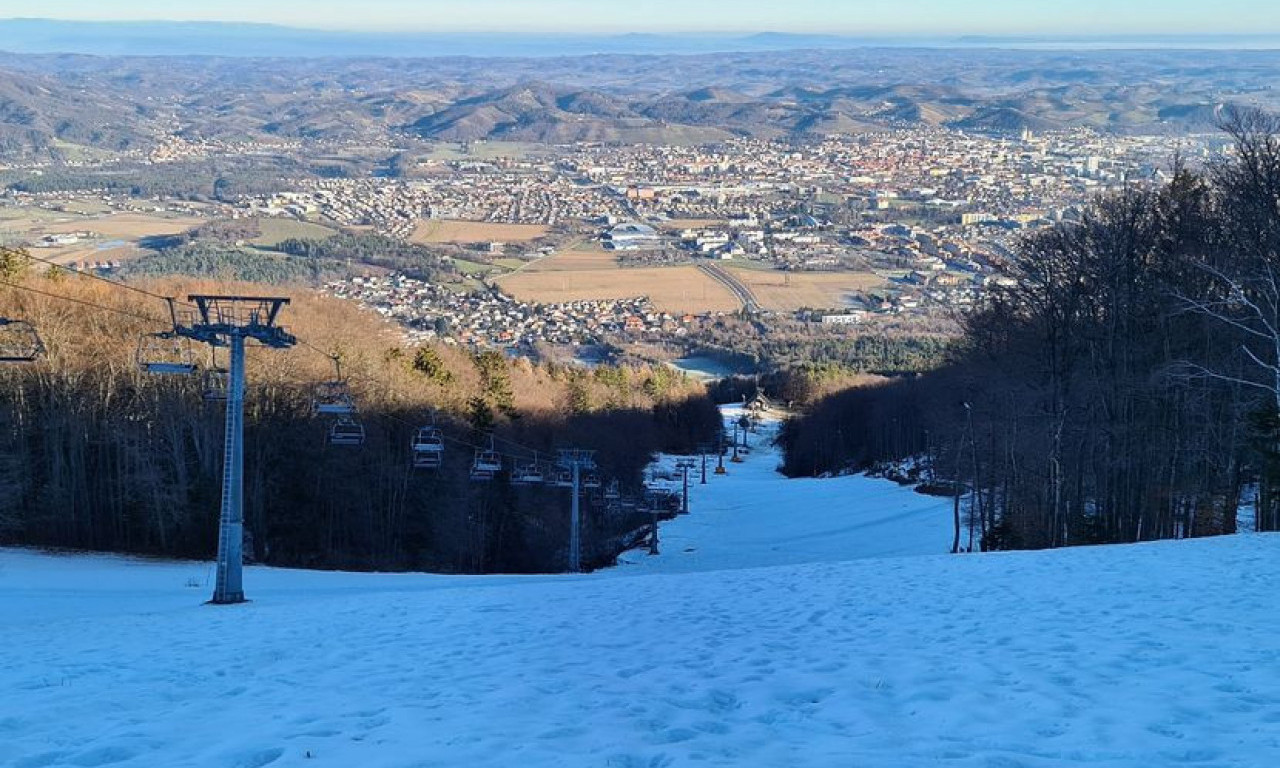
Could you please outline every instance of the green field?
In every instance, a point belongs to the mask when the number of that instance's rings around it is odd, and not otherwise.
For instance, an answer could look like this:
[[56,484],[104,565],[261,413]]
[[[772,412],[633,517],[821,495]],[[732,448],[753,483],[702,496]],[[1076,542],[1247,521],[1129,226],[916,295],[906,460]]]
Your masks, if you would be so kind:
[[51,141],[51,146],[62,154],[67,161],[74,162],[106,162],[116,158],[117,154],[110,151],[86,145],[71,143],[56,138]]
[[459,272],[469,277],[479,275],[500,274],[509,271],[500,266],[455,258],[452,262]]
[[266,247],[273,247],[286,240],[293,238],[323,240],[335,235],[336,231],[328,227],[298,220],[272,217],[259,219],[260,235],[251,241],[254,245]]

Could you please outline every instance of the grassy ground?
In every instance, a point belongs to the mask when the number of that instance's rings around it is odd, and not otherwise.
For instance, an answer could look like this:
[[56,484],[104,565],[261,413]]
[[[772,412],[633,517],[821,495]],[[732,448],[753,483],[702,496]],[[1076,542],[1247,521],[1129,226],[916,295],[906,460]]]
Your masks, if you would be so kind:
[[448,243],[527,242],[544,236],[547,232],[547,227],[541,225],[513,224],[433,219],[421,222],[410,239],[414,243]]
[[794,311],[804,307],[829,308],[848,306],[850,298],[871,289],[883,286],[886,281],[873,273],[839,272],[786,272],[742,268],[728,263],[727,266],[737,278],[751,289],[763,308],[781,312]]
[[88,218],[76,217],[69,220],[40,226],[41,234],[56,233],[89,232],[101,238],[108,239],[134,240],[145,237],[178,234],[204,222],[204,219],[187,216],[158,213],[119,213],[97,218]]
[[105,208],[94,202],[68,201],[65,211],[54,211],[38,208],[0,208],[0,241],[19,243],[36,242],[47,234],[88,233],[85,238],[76,243],[58,247],[33,249],[34,254],[63,264],[102,261],[126,261],[146,251],[137,245],[142,238],[179,234],[206,221],[197,217],[165,213],[107,213],[101,216]]
[[452,260],[458,271],[467,276],[488,275],[486,274],[499,273],[505,271],[503,267],[485,263],[456,258]]
[[648,296],[657,309],[673,313],[686,312],[731,311],[738,309],[740,304],[727,289],[693,266],[671,267],[580,269],[534,271],[530,269],[497,280],[499,285],[518,299],[546,303],[559,303],[571,301],[597,299],[618,299]]
[[661,224],[661,228],[665,230],[672,231],[687,229],[707,229],[726,226],[727,222],[721,219],[671,219]]
[[335,230],[321,225],[292,219],[270,217],[258,219],[261,235],[250,242],[256,246],[273,247],[284,241],[292,238],[321,240],[326,239],[336,234]]
[[530,264],[525,270],[529,272],[555,272],[597,270],[614,270],[620,268],[615,254],[597,250],[575,250],[563,251]]

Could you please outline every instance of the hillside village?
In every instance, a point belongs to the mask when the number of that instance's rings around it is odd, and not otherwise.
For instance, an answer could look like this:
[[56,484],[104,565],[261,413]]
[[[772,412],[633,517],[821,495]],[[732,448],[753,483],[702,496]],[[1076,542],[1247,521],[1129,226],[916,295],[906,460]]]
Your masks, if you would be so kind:
[[451,344],[532,348],[539,343],[569,345],[596,344],[611,338],[656,338],[666,334],[680,334],[696,318],[687,315],[680,317],[656,311],[645,298],[583,301],[564,304],[538,304],[518,302],[496,290],[462,293],[399,274],[359,278],[327,285],[326,291],[334,296],[358,301],[406,327],[408,338],[414,341],[441,340]]

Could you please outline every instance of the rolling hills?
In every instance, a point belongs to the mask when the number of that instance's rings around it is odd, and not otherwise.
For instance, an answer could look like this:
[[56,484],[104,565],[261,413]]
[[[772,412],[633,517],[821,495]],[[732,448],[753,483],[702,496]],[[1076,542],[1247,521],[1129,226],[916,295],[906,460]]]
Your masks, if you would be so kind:
[[372,141],[394,136],[450,141],[497,139],[558,144],[576,142],[712,142],[732,136],[802,136],[934,126],[1000,133],[1085,126],[1121,133],[1172,133],[1213,130],[1215,111],[1224,103],[1280,106],[1280,51],[1215,51],[1213,67],[1203,66],[1204,53],[1169,51],[1050,52],[985,50],[850,49],[672,55],[604,55],[527,58],[225,58],[0,54],[0,150],[7,156],[54,156],[66,144],[112,151],[146,147],[173,132],[186,138]]

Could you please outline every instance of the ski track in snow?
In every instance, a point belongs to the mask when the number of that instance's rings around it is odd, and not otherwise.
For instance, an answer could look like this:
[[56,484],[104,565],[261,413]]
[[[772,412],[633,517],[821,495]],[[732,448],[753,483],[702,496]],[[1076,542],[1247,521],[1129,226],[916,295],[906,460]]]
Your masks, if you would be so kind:
[[694,493],[693,514],[665,525],[660,557],[631,553],[617,570],[576,577],[466,577],[324,573],[252,568],[245,573],[249,605],[203,607],[209,565],[0,551],[0,766],[394,767],[461,766],[953,766],[957,768],[1046,768],[1052,766],[1280,766],[1280,644],[1276,640],[1280,537],[1258,535],[1134,546],[956,557],[940,555],[950,543],[950,506],[880,481],[861,478],[783,482],[771,472],[777,455],[762,449]]

